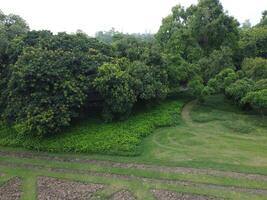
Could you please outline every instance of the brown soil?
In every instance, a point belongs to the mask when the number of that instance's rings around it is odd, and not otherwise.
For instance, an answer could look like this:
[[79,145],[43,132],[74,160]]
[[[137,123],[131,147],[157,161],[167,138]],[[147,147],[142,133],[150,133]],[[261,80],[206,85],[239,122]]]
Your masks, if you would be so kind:
[[199,183],[188,181],[184,181],[172,180],[164,179],[146,178],[134,176],[122,175],[117,174],[107,173],[94,172],[86,170],[71,169],[53,168],[49,168],[36,165],[24,164],[20,164],[12,165],[14,164],[1,163],[0,161],[0,165],[14,167],[19,167],[26,168],[30,170],[44,170],[61,173],[74,174],[86,175],[93,176],[97,176],[127,180],[131,181],[132,180],[137,180],[142,182],[165,184],[169,184],[182,186],[186,186],[202,188],[208,188],[218,190],[234,192],[241,192],[257,194],[266,195],[267,197],[267,190],[263,189],[245,188],[238,187],[234,186],[228,186],[209,184],[203,183]]
[[87,200],[93,197],[93,194],[98,190],[103,188],[103,186],[98,184],[86,184],[78,182],[69,181],[57,179],[56,178],[44,177],[38,177],[38,200]]
[[161,200],[218,200],[218,198],[209,197],[205,196],[194,195],[192,194],[178,193],[170,191],[164,190],[152,190],[152,192],[154,195],[156,199]]
[[10,179],[7,183],[0,187],[0,199],[3,200],[19,200],[21,196],[21,183],[22,185],[21,179],[17,178]]

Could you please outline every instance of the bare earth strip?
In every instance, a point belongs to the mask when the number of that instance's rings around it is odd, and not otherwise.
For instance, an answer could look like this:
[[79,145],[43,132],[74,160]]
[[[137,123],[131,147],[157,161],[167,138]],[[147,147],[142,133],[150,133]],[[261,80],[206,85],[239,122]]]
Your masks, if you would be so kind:
[[103,186],[98,184],[84,184],[82,183],[63,180],[49,177],[38,177],[38,182],[37,180],[38,188],[38,200],[57,200],[61,199],[68,200],[87,200],[93,197],[93,194],[98,190],[103,188]]
[[194,195],[190,194],[178,193],[170,191],[164,190],[152,190],[152,192],[156,198],[156,199],[161,200],[220,200],[217,198],[210,197],[204,196]]
[[32,171],[37,171],[42,170],[61,173],[74,174],[84,175],[97,176],[110,178],[126,180],[137,180],[143,182],[151,183],[153,184],[157,183],[162,184],[169,184],[183,186],[195,187],[200,188],[207,189],[212,189],[231,192],[242,192],[255,194],[259,194],[267,196],[267,190],[263,189],[246,188],[233,186],[226,186],[210,184],[202,183],[197,183],[189,181],[181,181],[164,179],[146,178],[133,176],[123,175],[108,173],[102,173],[94,172],[87,170],[68,169],[56,168],[49,168],[41,166],[34,165],[28,164],[12,164],[8,163],[0,162],[0,166],[11,167],[15,167],[24,168],[28,169]]
[[21,186],[22,182],[21,179],[17,178],[10,179],[7,183],[0,187],[0,199],[3,200],[19,200],[21,196]]

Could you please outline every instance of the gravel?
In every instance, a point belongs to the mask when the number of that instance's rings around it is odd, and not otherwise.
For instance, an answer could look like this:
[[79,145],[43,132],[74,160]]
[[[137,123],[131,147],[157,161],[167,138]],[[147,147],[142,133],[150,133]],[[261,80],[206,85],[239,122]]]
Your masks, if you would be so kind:
[[190,194],[180,193],[164,190],[152,190],[152,192],[154,195],[156,199],[161,200],[219,200],[218,198],[203,196],[196,195]]
[[97,184],[86,184],[79,182],[68,181],[49,177],[38,177],[38,182],[37,180],[38,188],[38,200],[87,200],[92,198],[95,192],[96,192],[101,189],[103,189],[103,185]]
[[22,182],[21,179],[20,179],[16,177],[8,181],[7,183],[0,187],[0,199],[3,200],[19,200],[21,196],[21,190],[20,190]]

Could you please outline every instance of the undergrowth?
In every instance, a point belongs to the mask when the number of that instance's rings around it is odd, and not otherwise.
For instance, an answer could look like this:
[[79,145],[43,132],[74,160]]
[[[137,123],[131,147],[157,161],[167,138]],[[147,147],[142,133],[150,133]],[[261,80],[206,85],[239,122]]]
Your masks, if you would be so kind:
[[44,139],[40,139],[28,137],[18,137],[15,131],[11,128],[1,125],[0,130],[0,145],[5,146],[22,147],[39,151],[58,152],[102,153],[105,154],[130,155],[137,155],[141,153],[140,145],[143,138],[150,134],[155,129],[158,127],[169,126],[173,125],[179,121],[178,119],[180,115],[181,108],[183,104],[181,101],[173,100],[166,100],[166,101],[148,108],[143,108],[136,111],[125,121],[116,121],[109,123],[104,123],[100,118],[95,115],[81,121],[62,133],[58,135]]

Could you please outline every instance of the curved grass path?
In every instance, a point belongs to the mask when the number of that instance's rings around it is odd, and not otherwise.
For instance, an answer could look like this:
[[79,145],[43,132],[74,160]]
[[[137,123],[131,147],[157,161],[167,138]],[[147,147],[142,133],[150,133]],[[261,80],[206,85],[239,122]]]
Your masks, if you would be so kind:
[[195,105],[196,105],[197,101],[198,100],[194,100],[190,102],[185,105],[182,110],[181,114],[182,118],[187,125],[192,126],[193,124],[193,120],[191,118],[190,113]]

